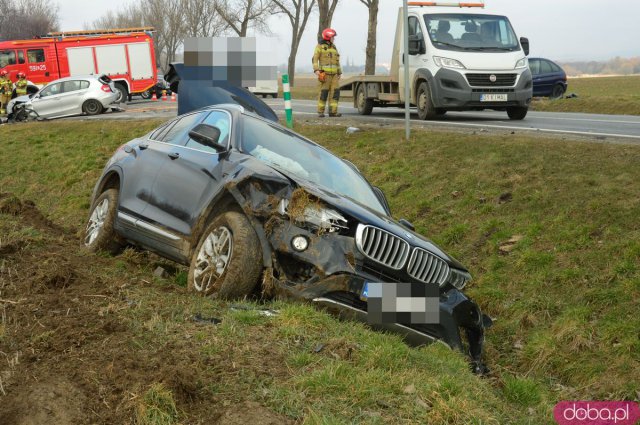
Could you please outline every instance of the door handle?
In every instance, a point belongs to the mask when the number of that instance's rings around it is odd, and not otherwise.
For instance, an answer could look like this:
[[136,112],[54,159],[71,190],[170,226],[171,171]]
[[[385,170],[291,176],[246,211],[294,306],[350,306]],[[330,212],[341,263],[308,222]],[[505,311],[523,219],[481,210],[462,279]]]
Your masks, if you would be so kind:
[[148,148],[150,146],[147,144],[141,144],[143,143],[139,144],[138,146],[140,150],[144,150]]
[[169,153],[168,156],[173,160],[174,160],[180,157],[179,153],[175,152],[171,152],[173,153]]

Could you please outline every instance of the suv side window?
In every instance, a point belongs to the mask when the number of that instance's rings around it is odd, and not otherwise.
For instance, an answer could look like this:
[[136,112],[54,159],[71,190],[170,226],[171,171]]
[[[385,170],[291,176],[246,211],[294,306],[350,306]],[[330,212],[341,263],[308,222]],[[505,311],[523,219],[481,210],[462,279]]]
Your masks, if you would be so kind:
[[543,73],[549,73],[553,72],[551,65],[548,61],[547,61],[544,60],[540,61],[540,72]]
[[[221,133],[218,141],[219,145],[228,146],[230,133],[231,123],[230,117],[228,113],[220,111],[212,111],[201,123],[213,126],[219,129]],[[197,149],[213,153],[217,153],[216,150],[208,146],[203,145],[190,138],[187,142],[186,147]]]
[[185,145],[188,139],[188,132],[204,118],[206,112],[201,112],[188,115],[183,117],[176,122],[166,134],[162,137],[161,141],[165,143],[173,144],[182,146]]

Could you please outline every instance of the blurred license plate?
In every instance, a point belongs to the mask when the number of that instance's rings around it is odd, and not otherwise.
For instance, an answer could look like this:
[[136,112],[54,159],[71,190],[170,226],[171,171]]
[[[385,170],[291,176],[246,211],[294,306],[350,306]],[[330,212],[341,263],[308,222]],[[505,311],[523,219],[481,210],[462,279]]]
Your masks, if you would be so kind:
[[483,102],[505,102],[508,100],[508,96],[505,92],[505,94],[482,94],[480,97],[480,101]]

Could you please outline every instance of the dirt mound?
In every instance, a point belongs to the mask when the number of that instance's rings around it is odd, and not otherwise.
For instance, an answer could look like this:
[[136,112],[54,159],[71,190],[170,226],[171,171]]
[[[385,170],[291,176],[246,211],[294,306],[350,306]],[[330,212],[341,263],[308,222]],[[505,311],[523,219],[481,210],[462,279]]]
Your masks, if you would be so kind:
[[0,213],[18,216],[27,223],[35,227],[53,232],[58,235],[64,233],[64,229],[58,226],[44,216],[36,206],[34,202],[30,200],[22,201],[11,193],[0,193]]

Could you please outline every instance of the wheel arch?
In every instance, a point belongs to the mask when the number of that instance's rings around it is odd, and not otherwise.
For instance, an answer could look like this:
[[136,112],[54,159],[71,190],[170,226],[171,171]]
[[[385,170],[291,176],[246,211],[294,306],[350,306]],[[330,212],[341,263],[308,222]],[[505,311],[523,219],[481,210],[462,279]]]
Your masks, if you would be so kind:
[[115,85],[121,85],[125,87],[129,95],[131,92],[130,86],[128,81],[125,79],[119,79],[115,80],[115,79],[113,80]]
[[422,82],[426,82],[429,86],[430,90],[434,79],[431,71],[425,68],[419,68],[415,73],[413,77],[412,88],[410,91],[411,98],[411,102],[413,105],[417,105],[417,94],[419,87]]
[[107,190],[112,188],[116,189],[120,192],[121,184],[121,179],[120,170],[114,168],[104,175],[97,187],[93,196],[94,200]]
[[263,258],[263,263],[264,267],[272,267],[271,254],[271,249],[262,225],[253,215],[247,213],[242,207],[245,202],[244,197],[234,188],[232,189],[224,189],[214,196],[203,212],[193,228],[191,239],[189,242],[189,249],[188,258],[191,258],[206,227],[217,215],[227,211],[235,211],[243,214],[251,224],[260,242]]

